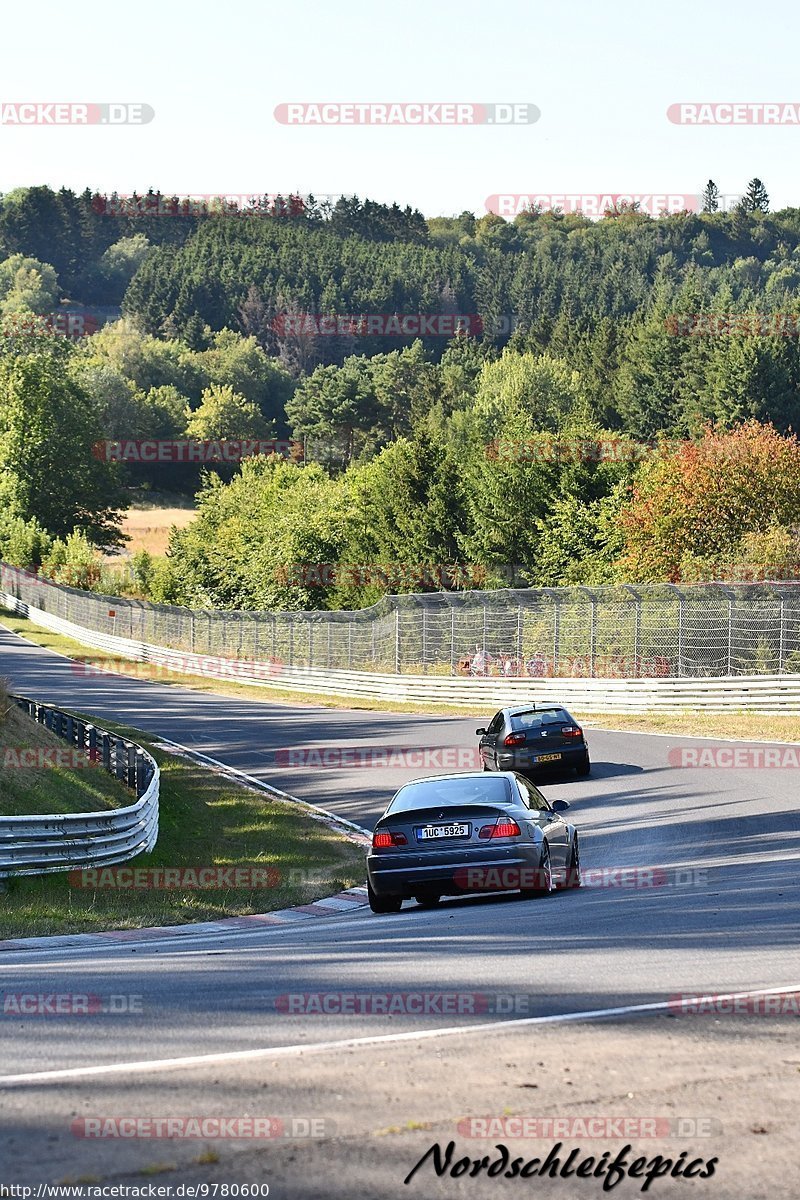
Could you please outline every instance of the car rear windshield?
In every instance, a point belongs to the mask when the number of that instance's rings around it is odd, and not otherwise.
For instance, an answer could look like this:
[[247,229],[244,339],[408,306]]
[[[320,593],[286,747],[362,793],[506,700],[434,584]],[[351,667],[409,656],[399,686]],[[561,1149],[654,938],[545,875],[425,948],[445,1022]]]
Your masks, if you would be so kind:
[[423,781],[406,785],[397,794],[386,811],[394,813],[430,807],[453,806],[476,803],[500,804],[509,803],[510,794],[507,780],[503,777],[486,775],[486,777],[471,777]]
[[561,707],[548,710],[539,710],[514,714],[510,716],[511,729],[515,731],[527,731],[545,726],[554,725],[571,724],[572,720],[566,710]]

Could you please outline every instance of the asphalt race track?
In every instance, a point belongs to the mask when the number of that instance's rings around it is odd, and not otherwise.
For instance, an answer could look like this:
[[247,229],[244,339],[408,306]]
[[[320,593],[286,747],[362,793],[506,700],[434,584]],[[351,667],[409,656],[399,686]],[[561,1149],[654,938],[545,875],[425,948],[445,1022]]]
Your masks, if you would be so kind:
[[[408,903],[400,914],[377,918],[364,909],[287,928],[199,938],[179,931],[167,940],[125,944],[110,950],[43,950],[0,953],[0,991],[141,996],[141,1012],[98,1017],[3,1018],[0,1026],[3,1154],[13,1154],[21,1178],[50,1181],[99,1171],[125,1177],[142,1165],[142,1144],[88,1144],[69,1135],[69,1122],[102,1107],[104,1112],[188,1113],[199,1109],[253,1113],[255,1089],[273,1084],[287,1111],[310,1111],[328,1091],[293,1072],[299,1059],[306,1074],[336,1050],[312,1049],[326,1043],[665,1002],[677,993],[711,993],[795,986],[800,978],[798,862],[800,858],[797,772],[790,769],[729,770],[677,766],[681,748],[714,745],[681,737],[629,734],[591,729],[592,777],[542,784],[548,796],[567,798],[582,839],[582,859],[591,886],[535,902],[507,896],[446,901],[430,912]],[[70,662],[0,630],[0,673],[22,694],[142,728],[192,748],[369,827],[401,782],[431,769],[287,766],[276,752],[297,747],[472,747],[486,713],[451,718],[349,711],[233,699],[119,677],[79,676]],[[453,993],[469,997],[461,1014],[284,1012],[290,993]],[[481,1052],[496,1058],[508,1035],[489,1029],[465,1041],[458,1071],[467,1079]],[[397,1055],[406,1061],[412,1046],[389,1041],[371,1049],[365,1072]],[[165,1158],[189,1164],[202,1147],[149,1148],[148,1163]],[[428,1071],[435,1071],[451,1035],[428,1043]],[[189,1067],[176,1059],[212,1055],[211,1062]],[[70,1073],[58,1080],[34,1078],[52,1070]],[[343,1110],[358,1103],[351,1094],[335,1103]],[[107,1075],[82,1074],[95,1067],[109,1067]],[[362,1053],[352,1042],[341,1056]],[[156,1069],[133,1065],[168,1060]],[[464,1195],[500,1194],[465,1188]]]

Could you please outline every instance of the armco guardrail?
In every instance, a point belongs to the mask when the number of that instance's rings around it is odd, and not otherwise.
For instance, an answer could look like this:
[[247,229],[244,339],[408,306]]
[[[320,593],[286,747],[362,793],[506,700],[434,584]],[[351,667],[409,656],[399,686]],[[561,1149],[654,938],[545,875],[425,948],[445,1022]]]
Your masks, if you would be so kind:
[[13,701],[32,718],[87,754],[131,788],[138,797],[136,803],[124,808],[91,813],[0,818],[0,878],[22,875],[35,875],[122,862],[154,848],[158,833],[160,774],[155,760],[141,747],[51,706],[21,697],[12,697]]
[[266,661],[228,659],[194,654],[90,630],[19,601],[13,595],[0,593],[0,604],[29,617],[36,624],[67,635],[84,645],[109,651],[125,659],[191,675],[248,682],[256,686],[284,688],[299,692],[385,700],[448,704],[482,713],[509,703],[561,701],[581,712],[630,713],[701,708],[704,712],[751,711],[766,713],[800,714],[800,674],[754,675],[749,676],[627,679],[468,677],[314,669]]

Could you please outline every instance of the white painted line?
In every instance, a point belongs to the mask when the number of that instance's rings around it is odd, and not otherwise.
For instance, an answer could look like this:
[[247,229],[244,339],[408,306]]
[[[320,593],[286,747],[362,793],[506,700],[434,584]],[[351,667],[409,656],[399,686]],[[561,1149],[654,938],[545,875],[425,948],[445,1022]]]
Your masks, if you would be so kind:
[[[0,1086],[10,1087],[58,1082],[118,1074],[155,1074],[215,1064],[256,1061],[266,1058],[291,1057],[320,1052],[460,1036],[548,1024],[557,1024],[669,1011],[674,1013],[675,1001],[661,1001],[650,1003],[515,1019],[454,1027],[450,1027],[295,1045],[268,1047],[249,1050],[146,1061],[119,1063],[0,1076]],[[692,997],[693,1003],[726,1001],[799,992],[800,984]]]
[[344,826],[371,841],[372,832],[357,824],[330,811],[294,796],[208,755],[185,746],[168,738],[160,738],[165,745],[179,750],[188,757],[198,759],[212,764],[225,774],[241,779],[257,790],[268,793],[279,798],[312,811],[340,826]]

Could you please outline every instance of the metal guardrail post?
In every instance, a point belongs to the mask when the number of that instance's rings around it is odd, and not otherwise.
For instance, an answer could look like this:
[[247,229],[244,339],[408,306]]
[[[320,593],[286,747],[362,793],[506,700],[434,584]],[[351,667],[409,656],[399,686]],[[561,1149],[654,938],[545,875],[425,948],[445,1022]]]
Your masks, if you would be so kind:
[[596,672],[596,597],[593,591],[589,588],[581,585],[579,589],[590,597],[590,638],[589,655],[590,677],[595,678]]
[[422,669],[423,673],[427,673],[428,668],[427,663],[427,607],[423,602],[422,611],[421,646]]
[[677,647],[677,674],[680,678],[684,673],[684,606],[685,602],[683,592],[674,584],[670,583],[665,585],[669,589],[678,596],[679,606],[678,614]]
[[395,605],[395,674],[402,674],[401,661],[400,625],[400,617],[399,604],[396,600]]
[[139,748],[135,745],[130,743],[126,743],[126,781],[128,786],[135,790],[137,781],[137,756],[139,752]]
[[622,588],[627,591],[633,596],[636,607],[635,615],[634,636],[634,665],[635,677],[638,678],[641,672],[641,614],[642,610],[641,597],[638,591],[632,585],[626,584]]

